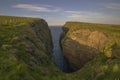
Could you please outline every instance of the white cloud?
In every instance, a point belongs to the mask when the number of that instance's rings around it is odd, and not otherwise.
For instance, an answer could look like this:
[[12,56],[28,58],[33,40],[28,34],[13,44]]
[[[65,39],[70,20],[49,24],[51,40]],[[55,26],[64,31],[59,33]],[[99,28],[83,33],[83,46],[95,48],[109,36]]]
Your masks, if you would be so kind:
[[119,9],[120,11],[120,3],[111,3],[103,5],[107,8],[111,9],[115,9],[118,10]]
[[99,18],[103,18],[103,14],[101,13],[94,12],[84,11],[64,11],[69,14],[68,15],[67,17],[69,18],[78,19],[90,19]]
[[31,11],[42,12],[56,12],[60,11],[60,8],[55,8],[49,5],[44,5],[40,6],[29,4],[19,4],[11,6],[14,8],[23,9]]
[[64,11],[67,15],[67,19],[73,21],[78,21],[89,22],[102,23],[106,23],[119,24],[120,22],[120,18],[119,20],[118,15],[114,15],[102,13],[97,12],[83,11]]

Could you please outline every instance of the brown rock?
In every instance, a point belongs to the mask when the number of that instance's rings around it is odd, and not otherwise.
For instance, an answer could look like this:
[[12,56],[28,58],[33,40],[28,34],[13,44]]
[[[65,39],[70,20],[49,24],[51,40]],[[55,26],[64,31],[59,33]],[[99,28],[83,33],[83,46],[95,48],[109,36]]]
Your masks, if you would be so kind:
[[91,31],[88,29],[81,29],[70,33],[64,41],[63,39],[62,46],[64,54],[70,65],[73,70],[76,70],[84,66],[84,64],[85,64],[96,56],[101,52],[102,47],[104,47],[104,45],[108,39],[107,40],[107,36],[103,33],[98,31]]

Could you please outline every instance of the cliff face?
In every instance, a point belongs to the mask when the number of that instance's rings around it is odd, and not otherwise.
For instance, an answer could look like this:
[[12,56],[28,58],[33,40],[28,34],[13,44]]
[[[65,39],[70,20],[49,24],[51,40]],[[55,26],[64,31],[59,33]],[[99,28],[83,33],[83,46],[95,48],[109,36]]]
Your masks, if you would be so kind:
[[[117,67],[120,68],[119,58],[118,58],[120,55],[117,54],[120,54],[120,50],[117,49],[120,49],[120,42],[119,38],[120,34],[120,29],[119,25],[115,25],[99,24],[86,23],[76,22],[68,22],[64,25],[63,30],[64,32],[62,33],[61,40],[61,46],[65,57],[68,61],[70,65],[71,68],[75,71],[79,69],[80,69],[79,73],[80,79],[98,80],[99,79],[109,79],[120,78],[117,76],[113,76],[115,75],[119,75],[120,77],[119,72],[120,72],[118,69],[115,71],[119,73],[114,73],[114,69],[113,71],[109,71],[117,65]],[[100,70],[103,68],[100,69],[100,65],[102,68],[104,65],[104,70]],[[112,76],[107,76],[109,75],[114,75]],[[112,64],[109,64],[110,63]],[[83,75],[85,76],[82,76]],[[103,76],[105,77],[102,77]]]
[[[41,44],[45,47],[46,51],[49,51],[47,52],[52,53],[52,49],[53,47],[51,34],[50,29],[49,29],[46,21],[44,20],[37,20],[39,21],[35,21],[29,24],[31,28],[32,28],[36,35],[38,39],[38,41],[34,41],[39,45],[41,45]],[[37,43],[42,42],[39,44]]]
[[88,29],[79,29],[81,30],[77,30],[71,33],[70,34],[64,41],[63,39],[63,46],[62,44],[64,54],[66,58],[67,58],[69,62],[71,67],[75,70],[80,68],[84,66],[83,65],[95,57],[99,54],[100,54],[100,50],[104,47],[104,45],[107,41],[108,38],[107,37],[104,33],[96,31],[91,31]]

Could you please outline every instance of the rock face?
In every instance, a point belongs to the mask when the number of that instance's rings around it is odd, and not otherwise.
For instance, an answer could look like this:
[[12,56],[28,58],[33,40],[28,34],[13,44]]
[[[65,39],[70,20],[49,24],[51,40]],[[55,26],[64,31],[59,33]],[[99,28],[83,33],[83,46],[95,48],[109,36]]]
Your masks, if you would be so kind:
[[38,20],[33,22],[29,24],[30,26],[34,31],[38,39],[38,42],[42,42],[42,43],[45,47],[48,52],[51,53],[52,51],[53,46],[52,42],[52,38],[50,30],[48,27],[48,25],[46,21],[42,19],[40,20]]
[[81,30],[77,30],[69,34],[69,36],[64,40],[63,40],[62,44],[63,42],[62,46],[65,57],[67,58],[72,68],[72,69],[76,70],[84,66],[84,64],[85,64],[99,54],[101,49],[103,48],[105,43],[106,43],[107,39],[107,37],[104,33],[97,31],[91,31],[88,29],[79,29]]

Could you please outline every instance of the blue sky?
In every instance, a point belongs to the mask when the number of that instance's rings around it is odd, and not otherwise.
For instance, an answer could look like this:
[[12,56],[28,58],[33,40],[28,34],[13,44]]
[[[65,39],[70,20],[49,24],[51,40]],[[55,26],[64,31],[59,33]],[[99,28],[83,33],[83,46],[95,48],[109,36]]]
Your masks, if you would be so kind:
[[48,23],[50,25],[62,25],[67,21],[77,21],[86,22],[103,23],[120,24],[120,0],[4,0],[0,1],[0,15],[9,15],[20,16],[37,17],[45,19]]

